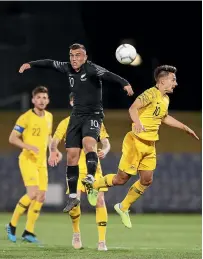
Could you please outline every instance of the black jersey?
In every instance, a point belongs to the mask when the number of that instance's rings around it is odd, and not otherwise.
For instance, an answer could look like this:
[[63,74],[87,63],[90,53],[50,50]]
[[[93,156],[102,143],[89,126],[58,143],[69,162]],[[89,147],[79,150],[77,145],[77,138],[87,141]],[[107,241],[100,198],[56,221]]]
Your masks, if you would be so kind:
[[113,81],[119,83],[123,87],[129,85],[128,81],[117,75],[89,61],[83,64],[78,72],[74,70],[69,62],[63,62],[47,59],[43,60],[32,61],[28,63],[33,67],[37,67],[52,68],[62,73],[64,73],[68,76],[69,80],[70,91],[73,92],[74,98],[73,114],[96,114],[103,113],[102,96],[102,80],[106,80]]

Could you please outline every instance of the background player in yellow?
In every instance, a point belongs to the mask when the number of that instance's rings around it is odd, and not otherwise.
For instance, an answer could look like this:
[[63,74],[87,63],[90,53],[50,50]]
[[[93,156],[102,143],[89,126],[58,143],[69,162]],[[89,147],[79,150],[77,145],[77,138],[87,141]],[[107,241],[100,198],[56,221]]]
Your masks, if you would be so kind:
[[[107,216],[107,211],[105,203],[104,194],[103,193],[109,189],[105,188],[101,188],[98,194],[96,206],[96,221],[98,228],[98,250],[107,250],[106,243],[106,229],[108,217]],[[73,235],[72,244],[75,249],[80,249],[82,246],[80,231],[80,217],[81,213],[80,203],[69,212],[72,221],[73,231]],[[84,151],[82,150],[80,155],[79,164],[79,178],[77,188],[77,195],[80,200],[81,192],[86,192],[86,190],[81,181],[81,180],[85,178],[87,174],[86,157]],[[108,138],[109,136],[106,131],[104,124],[102,123],[101,127],[100,136],[100,140],[102,144],[102,149],[98,150],[98,158],[103,159],[110,150],[110,144]],[[53,137],[53,141],[55,146],[57,147],[59,142],[63,139],[65,140],[66,133],[70,117],[68,117],[60,122]],[[102,177],[102,171],[100,162],[99,161],[97,168],[95,176],[97,180]],[[59,162],[49,159],[49,164],[52,166],[56,165]],[[74,95],[70,94],[70,100],[71,106],[73,101],[73,96]],[[67,193],[69,192],[67,189]],[[67,183],[68,186],[68,180]]]
[[153,172],[156,167],[156,152],[155,143],[159,138],[158,131],[162,122],[172,127],[175,127],[184,131],[197,139],[198,139],[194,131],[168,114],[169,98],[167,94],[172,93],[177,84],[176,77],[176,68],[168,65],[163,65],[155,69],[154,74],[156,85],[139,95],[129,109],[130,116],[133,122],[131,131],[127,133],[124,139],[122,149],[122,156],[119,165],[117,174],[109,174],[98,181],[94,183],[94,188],[98,188],[108,186],[123,185],[129,180],[132,175],[136,175],[138,171],[140,178],[131,187],[124,200],[114,206],[115,209],[121,217],[123,222],[126,227],[131,228],[132,226],[128,212],[129,208],[146,190],[152,183],[153,179]]
[[13,242],[16,242],[16,228],[20,217],[27,209],[27,222],[22,237],[23,240],[29,242],[38,242],[38,241],[34,233],[35,224],[39,216],[45,197],[45,193],[47,189],[48,183],[47,160],[47,148],[51,141],[52,125],[53,118],[52,114],[46,111],[45,110],[49,102],[48,91],[46,87],[40,86],[33,90],[32,95],[32,103],[34,104],[34,108],[27,111],[19,117],[10,135],[9,140],[10,143],[22,149],[22,151],[19,157],[19,166],[26,190],[26,194],[18,201],[10,222],[6,227],[8,239]]

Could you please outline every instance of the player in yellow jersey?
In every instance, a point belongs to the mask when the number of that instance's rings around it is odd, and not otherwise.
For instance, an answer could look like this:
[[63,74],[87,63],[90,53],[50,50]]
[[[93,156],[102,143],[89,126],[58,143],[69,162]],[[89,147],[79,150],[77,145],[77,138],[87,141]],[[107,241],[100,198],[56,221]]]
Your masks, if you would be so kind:
[[156,167],[156,152],[155,143],[159,138],[158,131],[162,122],[172,127],[178,128],[189,134],[194,138],[198,139],[194,131],[168,114],[169,98],[167,94],[172,93],[177,84],[176,77],[176,68],[168,65],[164,65],[156,68],[154,73],[156,84],[155,86],[147,90],[140,95],[136,99],[129,109],[130,116],[133,122],[131,131],[127,133],[124,139],[122,149],[122,156],[119,165],[117,174],[109,174],[93,184],[94,188],[99,189],[100,187],[122,185],[128,181],[132,175],[139,173],[140,179],[133,184],[125,198],[121,203],[115,205],[114,208],[121,217],[123,224],[130,229],[132,226],[128,212],[129,208],[146,190],[152,183],[153,179],[153,172]]
[[47,154],[47,148],[51,141],[52,127],[53,115],[45,110],[49,102],[48,91],[46,87],[40,86],[33,90],[32,95],[32,103],[34,104],[34,108],[29,110],[20,116],[17,121],[10,135],[9,140],[10,143],[22,149],[22,151],[19,157],[19,165],[24,184],[26,188],[26,194],[18,201],[10,222],[6,227],[8,239],[13,242],[16,242],[16,228],[20,217],[27,209],[27,221],[24,232],[22,235],[22,240],[29,242],[37,243],[38,241],[34,232],[35,224],[39,216],[45,197],[45,193],[47,189],[48,183],[47,160],[46,156]]
[[[108,189],[106,187],[100,189],[97,197],[96,208],[96,221],[98,228],[98,250],[107,250],[106,243],[106,229],[108,217],[107,215],[107,211],[105,203],[104,194]],[[82,246],[80,231],[80,217],[81,213],[80,203],[69,212],[72,221],[73,231],[73,235],[72,244],[75,249],[80,249]],[[77,196],[79,200],[82,192],[85,194],[86,190],[81,181],[82,179],[86,177],[87,173],[86,158],[85,154],[83,150],[81,152],[79,162],[79,178],[77,188]],[[54,144],[56,148],[61,140],[63,139],[65,140],[67,130],[70,119],[69,116],[60,122],[54,134],[52,142],[56,142]],[[98,151],[98,158],[103,159],[110,150],[110,144],[108,139],[109,135],[106,131],[104,124],[102,123],[101,127],[100,136],[100,140],[102,144],[102,149]],[[102,177],[102,171],[100,162],[99,161],[97,168],[95,176],[97,180]],[[52,167],[56,165],[58,161],[51,160],[51,155],[49,159],[49,163]],[[74,95],[70,94],[70,101],[71,107],[73,102],[73,96]],[[69,193],[69,190],[66,191]],[[68,180],[67,185],[68,187]]]

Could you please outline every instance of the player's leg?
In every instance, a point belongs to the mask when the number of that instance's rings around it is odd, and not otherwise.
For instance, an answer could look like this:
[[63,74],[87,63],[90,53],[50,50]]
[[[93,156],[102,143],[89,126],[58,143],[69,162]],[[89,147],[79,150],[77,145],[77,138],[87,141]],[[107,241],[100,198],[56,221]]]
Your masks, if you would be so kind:
[[26,189],[26,194],[21,197],[16,206],[14,211],[10,222],[6,227],[8,239],[13,242],[16,242],[16,238],[15,233],[16,233],[16,229],[20,216],[24,214],[24,213],[29,207],[31,203],[36,197],[38,189],[38,178],[36,178],[36,165],[31,161],[27,159],[20,158],[19,161],[19,165],[21,173]]
[[69,124],[67,131],[66,140],[67,162],[66,175],[68,180],[69,190],[69,196],[67,202],[67,204],[63,211],[68,212],[73,208],[79,204],[79,200],[77,198],[77,186],[79,175],[79,168],[78,163],[82,146],[82,142],[81,125],[82,121],[81,121],[80,117],[75,116],[71,116]]
[[[72,246],[76,249],[81,249],[82,247],[81,235],[80,230],[80,221],[81,213],[80,204],[79,204],[71,210],[69,211],[69,215],[71,219],[73,231],[72,244]],[[79,189],[77,192],[77,197],[80,201],[81,194],[81,192]]]
[[93,185],[94,188],[97,189],[104,187],[111,187],[117,185],[122,185],[124,184],[130,179],[131,175],[135,175],[137,170],[137,165],[139,161],[139,156],[136,151],[134,141],[134,136],[130,133],[132,132],[128,132],[125,137],[123,142],[122,149],[122,156],[120,160],[119,166],[117,174],[110,174],[106,175],[102,178],[99,179],[99,181],[95,181]]
[[97,168],[98,163],[97,148],[97,143],[99,138],[101,125],[102,123],[102,118],[99,116],[92,116],[88,118],[87,118],[85,122],[83,123],[82,132],[83,140],[82,140],[84,152],[85,152],[86,156],[87,176],[82,181],[83,185],[84,184],[88,191],[88,199],[91,205],[95,206],[96,205],[97,195],[97,191],[93,189],[93,184],[95,175]]
[[138,170],[140,177],[140,179],[133,184],[129,190],[129,191],[124,200],[120,203],[121,210],[126,211],[128,210],[132,203],[134,203],[146,190],[152,183],[153,179],[153,171],[155,170],[156,166],[156,153],[155,146],[154,142],[145,141],[143,142],[137,142],[137,149],[145,150],[145,155],[141,158],[138,166]]
[[[97,151],[97,143],[95,139],[91,137],[85,137],[83,138],[84,148],[85,146],[84,150],[86,154],[86,165],[87,171],[86,178],[85,176],[82,180],[82,182],[86,188],[87,192],[87,197],[89,202],[92,206],[96,206],[98,193],[98,190],[92,188],[92,184],[94,180],[95,173],[97,169],[98,164]],[[88,154],[88,150],[93,150],[93,152],[89,152]],[[91,172],[91,174],[87,173],[90,172]],[[88,170],[89,167],[89,172]]]
[[128,210],[133,203],[142,195],[151,184],[153,180],[153,171],[139,171],[140,177],[140,179],[135,182],[130,188],[126,196],[122,202],[120,203],[120,207],[122,211],[128,211]]
[[23,240],[29,242],[36,243],[38,242],[37,238],[35,234],[35,226],[38,219],[40,215],[41,210],[45,200],[45,197],[48,185],[48,172],[46,167],[39,167],[38,170],[38,175],[39,179],[38,190],[35,199],[32,201],[28,210],[27,216],[27,220],[26,224],[25,229],[22,235]]
[[16,242],[16,238],[15,233],[16,235],[16,230],[19,219],[29,207],[32,202],[35,198],[37,193],[38,187],[39,186],[27,186],[26,189],[27,191],[25,195],[21,197],[21,198],[18,202],[13,213],[10,223],[7,225],[6,226],[7,233],[9,241]]
[[102,118],[99,116],[89,116],[83,124],[82,131],[82,135],[83,139],[82,142],[84,151],[86,155],[87,175],[87,180],[89,177],[89,181],[94,182],[94,178],[97,168],[98,163],[97,148],[97,144],[100,134],[100,130],[102,122]]
[[82,141],[83,145],[83,148],[86,155],[86,159],[87,171],[88,172],[87,177],[88,178],[93,179],[91,180],[92,182],[94,181],[94,177],[96,172],[98,162],[97,149],[97,140],[93,137],[89,136],[85,136]]
[[129,209],[132,204],[139,198],[141,197],[141,196],[146,190],[152,182],[153,175],[153,171],[140,171],[140,179],[133,184],[130,188],[126,196],[122,202],[115,205],[114,207],[117,212],[121,217],[123,223],[127,228],[131,228],[132,226],[129,215]]
[[104,192],[102,191],[100,191],[98,195],[98,198],[96,206],[96,221],[98,228],[98,250],[101,251],[105,251],[107,250],[106,243],[106,231],[108,218],[106,204],[105,205]]
[[[69,211],[69,215],[71,219],[72,223],[73,233],[72,241],[72,245],[75,249],[79,249],[82,248],[81,234],[80,231],[80,223],[81,211],[80,204],[79,204],[73,208],[73,209]],[[85,189],[81,182],[81,170],[80,172],[80,176],[78,180],[77,191],[77,197],[80,201],[81,196],[81,192],[85,192]],[[66,194],[70,194],[69,193],[68,181],[66,177],[67,186],[67,190]],[[81,169],[80,164],[79,162],[79,169]],[[86,168],[85,169],[86,171]]]
[[93,186],[96,190],[97,189],[108,187],[111,187],[120,185],[124,185],[131,177],[131,175],[119,169],[118,168],[117,174],[108,174],[98,180],[94,182]]
[[[155,169],[156,165],[156,155],[155,146],[153,142],[145,141],[141,141],[137,140],[135,144],[136,150],[144,150],[144,156],[140,155],[142,153],[138,152],[137,151],[137,155],[139,158],[139,165],[137,166],[140,177],[140,179],[133,184],[130,188],[126,196],[122,202],[118,204],[115,205],[115,210],[121,215],[122,219],[127,218],[125,219],[129,218],[128,211],[130,207],[134,202],[141,197],[141,196],[151,184],[153,180],[153,170]],[[130,228],[132,226],[129,220],[122,220],[125,226]],[[130,173],[130,171],[127,172]]]

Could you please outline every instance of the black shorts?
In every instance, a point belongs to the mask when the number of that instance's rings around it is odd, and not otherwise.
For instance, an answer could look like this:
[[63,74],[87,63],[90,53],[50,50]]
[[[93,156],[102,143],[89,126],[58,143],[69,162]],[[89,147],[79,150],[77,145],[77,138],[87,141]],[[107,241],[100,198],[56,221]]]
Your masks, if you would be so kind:
[[66,148],[82,148],[82,139],[87,136],[89,136],[93,138],[97,141],[99,140],[101,125],[103,121],[103,117],[102,115],[98,115],[92,114],[94,115],[71,115],[69,123],[67,130],[66,139]]

